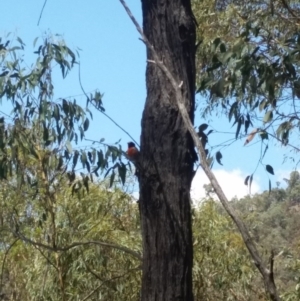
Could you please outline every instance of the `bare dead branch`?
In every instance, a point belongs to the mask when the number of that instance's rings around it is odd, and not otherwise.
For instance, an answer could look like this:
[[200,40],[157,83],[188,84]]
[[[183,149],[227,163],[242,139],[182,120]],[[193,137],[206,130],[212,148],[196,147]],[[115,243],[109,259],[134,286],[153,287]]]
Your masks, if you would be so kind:
[[191,135],[201,159],[201,165],[205,173],[209,179],[220,201],[225,209],[236,225],[253,260],[255,265],[261,274],[265,283],[265,287],[272,301],[280,301],[276,286],[273,278],[270,277],[270,271],[265,266],[245,224],[243,222],[230,204],[215,176],[211,170],[206,159],[205,151],[194,128],[184,103],[184,97],[181,89],[182,84],[176,82],[176,79],[160,59],[157,54],[153,46],[144,34],[141,28],[129,9],[124,0],[119,0],[137,29],[146,45],[152,52],[155,64],[163,71],[169,80],[175,92],[175,98],[177,105],[186,127]]

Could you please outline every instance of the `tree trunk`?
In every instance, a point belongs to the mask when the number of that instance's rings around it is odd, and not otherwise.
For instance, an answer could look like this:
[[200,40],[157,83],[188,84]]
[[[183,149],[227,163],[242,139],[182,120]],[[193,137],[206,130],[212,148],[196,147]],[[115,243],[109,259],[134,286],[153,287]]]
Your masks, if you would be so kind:
[[[142,225],[143,247],[142,301],[168,301],[193,300],[192,285],[192,274],[193,254],[191,220],[190,188],[193,175],[193,166],[195,155],[192,139],[184,125],[174,97],[174,91],[164,73],[153,62],[149,62],[146,70],[147,97],[142,119],[140,185],[140,205]],[[154,47],[158,55],[179,83],[182,83],[182,92],[185,96],[186,101],[185,105],[193,123],[194,113],[195,71],[195,25],[191,7],[190,0],[142,0],[144,33]],[[147,49],[147,60],[153,60],[151,50]]]

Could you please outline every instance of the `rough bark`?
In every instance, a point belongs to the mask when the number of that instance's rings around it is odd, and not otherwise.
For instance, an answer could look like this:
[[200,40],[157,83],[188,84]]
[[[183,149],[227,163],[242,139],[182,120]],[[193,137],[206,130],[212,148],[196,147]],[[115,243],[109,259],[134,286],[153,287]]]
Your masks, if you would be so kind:
[[[181,115],[174,99],[174,90],[170,82],[160,68],[155,64],[149,62],[146,70],[147,97],[142,119],[140,185],[140,203],[143,243],[143,263],[142,296],[143,301],[193,300],[192,287],[192,272],[193,254],[191,220],[190,188],[193,175],[194,149],[191,137],[183,122]],[[143,20],[144,33],[160,58],[175,77],[178,82],[182,82],[182,91],[185,101],[184,105],[187,110],[192,121],[194,117],[195,65],[195,26],[190,4],[190,0],[142,0]],[[153,60],[153,53],[148,48],[147,55],[148,60]]]

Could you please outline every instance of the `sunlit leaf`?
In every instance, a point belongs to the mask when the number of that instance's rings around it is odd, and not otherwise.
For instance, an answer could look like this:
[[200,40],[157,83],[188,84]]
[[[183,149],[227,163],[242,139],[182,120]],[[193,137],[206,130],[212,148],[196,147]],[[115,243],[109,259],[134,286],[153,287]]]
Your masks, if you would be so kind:
[[267,103],[266,100],[262,100],[259,105],[259,110],[262,111],[266,108]]
[[263,120],[265,124],[266,123],[271,122],[273,118],[273,111],[268,111],[265,115]]

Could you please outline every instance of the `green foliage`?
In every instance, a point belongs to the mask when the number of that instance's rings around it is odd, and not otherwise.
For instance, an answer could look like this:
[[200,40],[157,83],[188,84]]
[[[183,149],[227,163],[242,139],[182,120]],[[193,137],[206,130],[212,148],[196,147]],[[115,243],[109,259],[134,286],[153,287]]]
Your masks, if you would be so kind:
[[220,213],[220,207],[213,201],[207,201],[198,208],[194,213],[194,245],[195,249],[194,258],[194,280],[195,300],[258,300],[259,296],[264,296],[264,290],[260,283],[260,277],[252,263],[241,237],[234,226],[231,220],[222,213]]
[[[15,39],[19,46],[13,46],[11,41],[0,42],[0,99],[11,103],[12,109],[11,119],[8,115],[0,116],[0,212],[1,248],[0,255],[2,262],[0,290],[10,300],[66,300],[97,299],[121,300],[125,289],[129,300],[136,300],[139,295],[140,269],[140,237],[136,211],[129,196],[116,189],[113,193],[107,190],[108,182],[114,187],[125,184],[127,173],[127,165],[122,162],[123,153],[119,144],[108,145],[98,141],[95,147],[80,147],[80,142],[85,139],[93,116],[88,106],[104,111],[101,94],[87,95],[87,106],[84,108],[77,104],[76,99],[59,98],[54,101],[54,88],[51,76],[55,67],[59,65],[63,79],[76,63],[76,56],[61,39],[47,36],[35,52],[36,60],[30,69],[23,61],[22,57],[25,46],[21,39]],[[104,179],[109,173],[113,172],[109,181]],[[124,285],[123,280],[130,276],[130,281]]]
[[[78,105],[75,99],[60,98],[55,101],[52,74],[53,66],[58,65],[64,79],[76,63],[76,56],[62,40],[47,37],[35,52],[37,60],[29,70],[21,59],[25,45],[19,37],[14,45],[8,41],[0,41],[0,98],[12,102],[12,119],[2,116],[0,120],[0,186],[1,274],[0,293],[10,300],[138,300],[140,295],[141,271],[141,243],[138,207],[128,195],[116,188],[109,190],[118,181],[126,185],[127,167],[122,161],[123,152],[119,145],[107,145],[101,139],[95,148],[79,148],[78,143],[84,139],[93,117],[90,106],[104,112],[101,92],[86,96],[87,100],[85,109]],[[200,22],[198,40],[203,42],[198,51],[199,74],[197,92],[211,95],[203,114],[220,107],[236,126],[235,139],[247,133],[255,121],[262,125],[248,137],[248,143],[258,132],[264,144],[272,136],[288,146],[293,131],[299,128],[298,107],[291,113],[287,113],[283,104],[287,101],[294,103],[300,96],[299,64],[300,42],[297,25],[286,21],[286,9],[281,2],[272,3],[276,16],[269,13],[260,1],[250,2],[237,1],[229,5],[225,3],[194,0],[195,17]],[[195,300],[267,300],[261,280],[235,227],[216,202],[206,201],[193,211],[194,241],[194,286]],[[270,192],[233,203],[245,219],[267,263],[271,249],[275,249],[275,276],[284,300],[299,300],[300,285],[299,232],[299,175],[295,172],[290,176],[288,190],[269,188]],[[204,124],[199,127],[199,135],[205,148],[211,130],[204,134],[209,125]],[[215,160],[221,165],[222,154],[218,150]],[[245,179],[245,184],[251,186],[253,174]],[[274,174],[272,166],[266,164],[266,172]],[[100,182],[99,177],[109,176],[109,181]],[[269,147],[266,143],[262,158]],[[213,165],[213,156],[208,158]],[[207,187],[208,194],[212,191]]]
[[[64,180],[55,190],[55,214],[48,213],[39,201],[31,200],[25,203],[17,191],[6,190],[1,196],[2,202],[3,229],[9,227],[9,218],[13,217],[18,225],[18,230],[15,234],[23,240],[16,243],[7,254],[3,272],[9,281],[5,281],[4,291],[13,300],[13,295],[22,296],[22,300],[81,300],[92,292],[90,300],[98,300],[102,298],[112,300],[119,300],[123,298],[127,300],[135,300],[139,297],[140,277],[140,255],[141,244],[139,222],[139,216],[136,209],[137,205],[132,202],[129,196],[120,191],[109,192],[103,184],[91,185],[89,194],[72,196],[68,185]],[[9,246],[14,239],[10,234],[1,243]],[[126,251],[127,249],[132,251],[135,257]],[[0,258],[4,260],[4,253],[2,252]],[[123,248],[127,248],[124,253]]]
[[[2,263],[2,292],[11,300],[56,300],[83,300],[90,294],[90,300],[137,300],[140,295],[141,273],[141,256],[142,252],[138,206],[129,196],[120,190],[111,191],[102,183],[91,184],[89,194],[75,193],[72,197],[67,178],[56,186],[55,195],[55,214],[46,213],[42,200],[48,193],[42,191],[36,199],[26,198],[19,192],[3,182],[0,196],[1,204],[1,245],[0,259]],[[195,300],[247,300],[252,301],[267,300],[261,278],[251,260],[240,235],[231,220],[217,202],[208,199],[193,209],[194,265],[193,272]],[[266,262],[268,262],[271,250],[275,250],[275,279],[284,301],[295,301],[299,299],[299,263],[300,231],[299,206],[292,197],[299,187],[299,178],[292,188],[282,189],[274,188],[269,196],[268,192],[234,201],[234,206],[246,222]],[[55,225],[55,248],[52,243],[53,225]],[[297,173],[292,173],[290,179],[297,178]],[[13,227],[18,225],[18,230]]]
[[293,17],[300,15],[299,6],[285,1],[270,2],[270,6],[261,1],[225,1],[219,0],[215,2],[193,0],[193,10],[198,23],[198,40],[202,42],[197,51],[198,70],[197,83],[197,92],[203,95],[210,95],[206,103],[202,101],[203,116],[220,110],[236,128],[236,139],[240,138],[243,128],[246,134],[249,126],[255,124],[263,134],[262,139],[268,139],[268,135],[281,142],[284,146],[288,145],[298,150],[297,143],[297,138],[299,126],[299,109],[296,101],[300,97],[299,90],[300,42],[299,23],[290,21],[291,13]]
[[[194,227],[194,243],[195,247],[194,274],[194,285],[196,299],[203,300],[268,300],[261,282],[261,278],[253,264],[240,236],[232,222],[218,203],[210,200],[203,203],[193,213]],[[233,201],[233,205],[243,218],[263,257],[264,261],[268,264],[272,249],[275,253],[275,262],[274,273],[276,284],[283,300],[299,300],[299,249],[300,245],[299,218],[300,207],[294,197],[299,191],[299,176],[298,172],[292,172],[289,180],[296,179],[292,190],[289,186],[286,190],[277,187],[271,190],[271,193],[265,192],[261,194]]]
[[[87,96],[87,105],[85,109],[76,103],[76,99],[70,100],[63,98],[54,101],[54,87],[52,81],[53,67],[58,64],[64,78],[76,63],[76,56],[66,45],[64,41],[50,37],[44,39],[43,44],[39,46],[35,52],[37,59],[29,70],[21,59],[24,45],[19,38],[20,47],[11,46],[12,42],[8,41],[0,45],[0,66],[2,70],[0,81],[0,97],[4,100],[11,101],[12,107],[12,119],[1,117],[0,122],[0,179],[6,179],[17,175],[19,187],[24,184],[34,185],[36,190],[40,189],[47,181],[52,183],[58,177],[68,172],[68,178],[73,185],[78,185],[74,183],[80,162],[83,170],[81,187],[87,190],[89,182],[93,180],[93,175],[98,176],[110,167],[110,163],[115,164],[109,169],[119,171],[119,178],[124,185],[126,174],[126,166],[122,161],[123,152],[120,146],[114,146],[98,143],[101,148],[81,149],[73,147],[84,139],[89,127],[92,116],[89,105],[103,111],[102,96],[99,92]],[[27,160],[39,167],[35,170],[30,170],[26,164]],[[111,185],[115,184],[112,178]]]
[[[271,249],[275,251],[275,268],[274,273],[277,286],[282,294],[283,300],[299,300],[299,271],[299,244],[300,240],[299,223],[299,212],[300,208],[297,201],[298,197],[294,197],[299,194],[298,180],[296,180],[295,186],[289,187],[285,190],[278,187],[271,190],[271,193],[265,192],[261,194],[235,201],[234,205],[243,217],[262,254],[268,263]],[[290,174],[290,180],[297,179],[299,175],[297,171]]]

